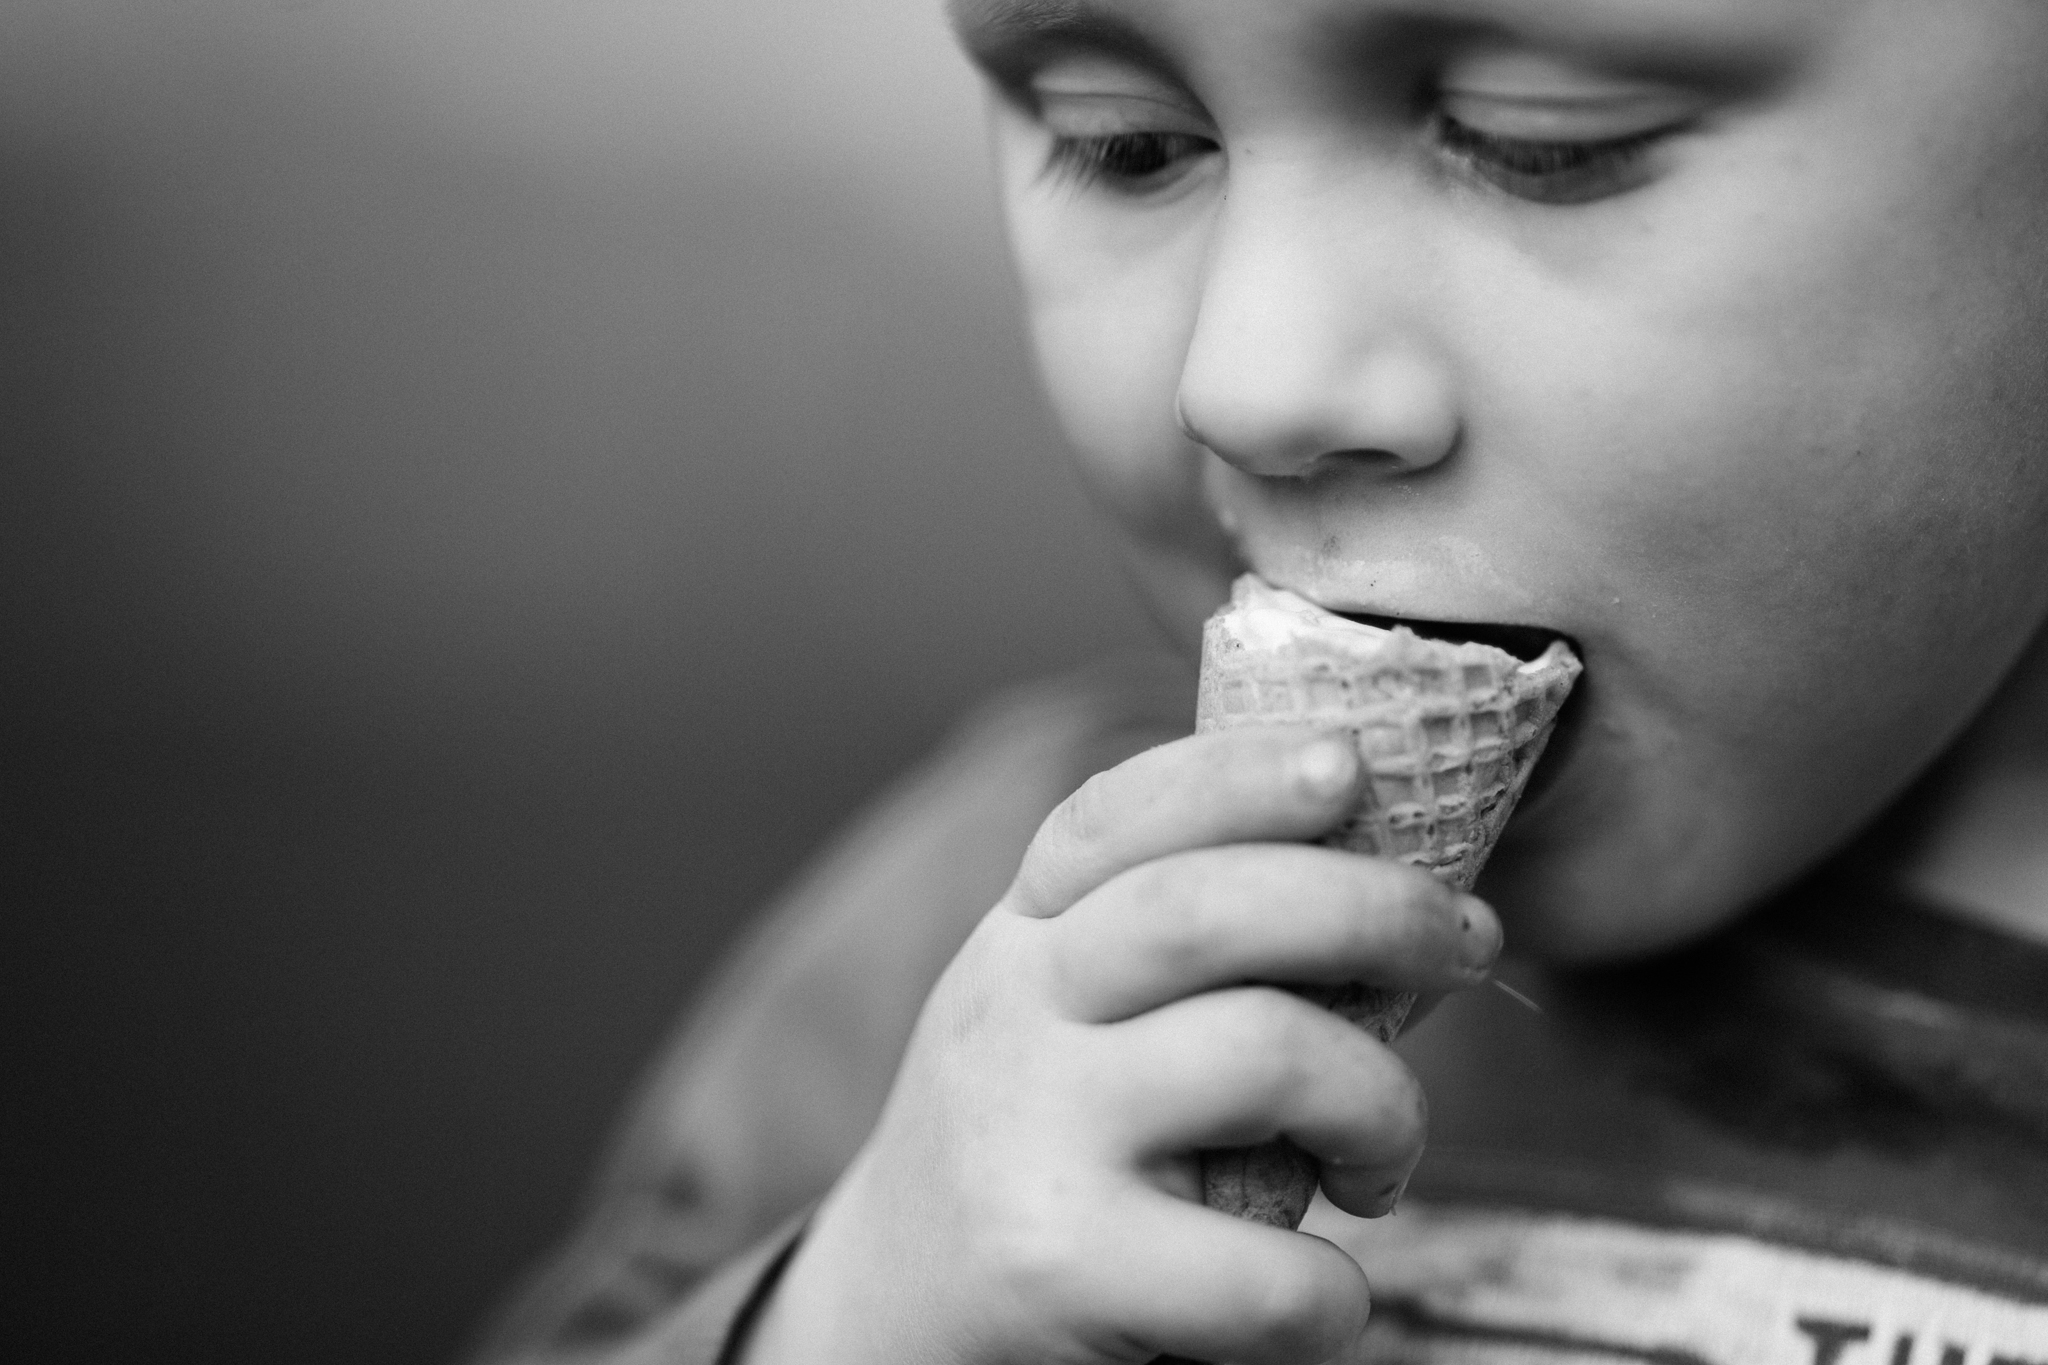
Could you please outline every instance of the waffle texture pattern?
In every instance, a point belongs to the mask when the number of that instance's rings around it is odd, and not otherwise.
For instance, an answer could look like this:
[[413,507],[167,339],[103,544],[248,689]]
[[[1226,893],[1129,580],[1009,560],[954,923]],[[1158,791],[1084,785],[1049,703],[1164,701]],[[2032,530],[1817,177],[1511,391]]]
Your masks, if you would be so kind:
[[[1488,644],[1427,640],[1404,628],[1380,630],[1338,618],[1248,575],[1237,583],[1232,602],[1206,626],[1197,710],[1198,733],[1254,724],[1292,724],[1350,731],[1368,772],[1358,806],[1325,843],[1418,866],[1463,890],[1471,889],[1535,767],[1582,665],[1561,640],[1527,664]],[[1317,1186],[1315,1159],[1283,1141],[1202,1154],[1205,1203],[1274,1226],[1297,1227]],[[1413,995],[1357,984],[1296,990],[1390,1043],[1414,1003]],[[1247,627],[1247,613],[1262,609],[1294,624],[1278,632]]]

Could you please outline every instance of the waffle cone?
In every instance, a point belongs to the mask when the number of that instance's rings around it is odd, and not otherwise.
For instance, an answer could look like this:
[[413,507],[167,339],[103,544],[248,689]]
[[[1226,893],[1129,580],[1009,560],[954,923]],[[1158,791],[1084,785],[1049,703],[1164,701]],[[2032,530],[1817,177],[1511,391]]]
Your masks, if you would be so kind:
[[[1367,771],[1357,806],[1324,843],[1421,867],[1463,890],[1472,888],[1539,759],[1582,665],[1561,640],[1527,663],[1487,644],[1424,639],[1405,628],[1382,630],[1345,620],[1247,574],[1205,629],[1197,713],[1198,733],[1252,725],[1286,724],[1350,731]],[[1263,1146],[1202,1153],[1204,1203],[1256,1221],[1290,1228],[1299,1225],[1318,1184],[1316,1160],[1283,1139]],[[1414,1004],[1414,995],[1359,983],[1335,987],[1301,987],[1296,990],[1390,1043]]]

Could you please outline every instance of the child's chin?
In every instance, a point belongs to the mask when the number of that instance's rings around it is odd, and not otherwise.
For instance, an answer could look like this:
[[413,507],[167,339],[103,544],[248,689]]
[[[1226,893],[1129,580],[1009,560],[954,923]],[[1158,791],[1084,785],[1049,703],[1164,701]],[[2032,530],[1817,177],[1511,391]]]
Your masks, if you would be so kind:
[[1764,898],[1795,868],[1771,869],[1768,858],[1737,856],[1737,844],[1707,834],[1712,829],[1735,833],[1708,812],[1661,807],[1643,793],[1616,800],[1615,785],[1593,781],[1592,765],[1580,764],[1511,821],[1475,889],[1502,914],[1509,954],[1562,964],[1594,964],[1638,958],[1677,948],[1729,923]]
[[1588,893],[1587,882],[1602,879],[1579,877],[1522,878],[1514,868],[1490,868],[1476,889],[1499,910],[1506,934],[1506,950],[1512,957],[1566,966],[1589,966],[1633,960],[1672,950],[1711,932],[1741,914],[1740,901],[1720,905],[1655,903]]

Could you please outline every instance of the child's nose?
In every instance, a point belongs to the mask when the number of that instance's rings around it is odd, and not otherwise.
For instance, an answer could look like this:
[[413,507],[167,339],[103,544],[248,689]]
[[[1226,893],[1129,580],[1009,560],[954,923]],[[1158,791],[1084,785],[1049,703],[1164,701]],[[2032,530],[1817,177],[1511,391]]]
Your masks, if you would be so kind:
[[1360,215],[1334,212],[1309,186],[1295,195],[1270,182],[1263,186],[1237,183],[1213,230],[1198,314],[1181,375],[1177,404],[1179,422],[1191,438],[1248,474],[1304,477],[1339,465],[1401,475],[1430,468],[1447,458],[1457,443],[1461,422],[1458,391],[1450,364],[1421,327],[1418,277],[1427,275],[1412,243],[1386,225],[1360,233]]

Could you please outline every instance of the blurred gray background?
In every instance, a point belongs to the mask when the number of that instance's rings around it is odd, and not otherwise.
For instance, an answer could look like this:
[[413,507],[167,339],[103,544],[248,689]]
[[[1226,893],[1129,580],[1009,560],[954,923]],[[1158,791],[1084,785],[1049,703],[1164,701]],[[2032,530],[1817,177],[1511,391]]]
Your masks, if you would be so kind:
[[1083,506],[1031,384],[994,219],[974,83],[949,49],[932,0],[13,0],[0,17],[0,454],[6,954],[12,1319],[42,1339],[29,1359],[427,1362],[446,1358],[508,1278],[559,1231],[622,1093],[716,952],[815,842],[988,690],[1142,638],[1103,533]]

